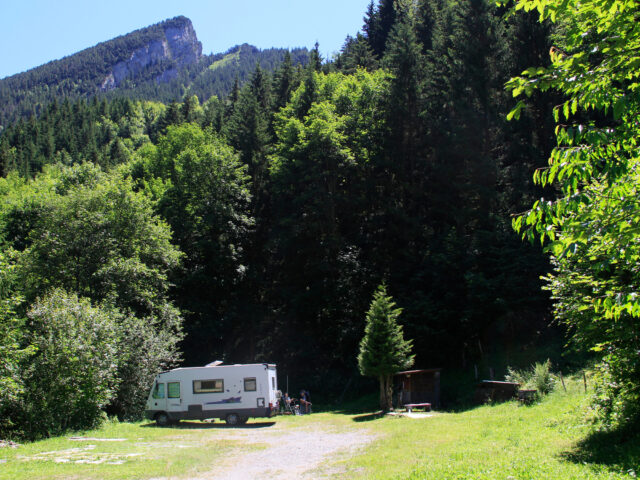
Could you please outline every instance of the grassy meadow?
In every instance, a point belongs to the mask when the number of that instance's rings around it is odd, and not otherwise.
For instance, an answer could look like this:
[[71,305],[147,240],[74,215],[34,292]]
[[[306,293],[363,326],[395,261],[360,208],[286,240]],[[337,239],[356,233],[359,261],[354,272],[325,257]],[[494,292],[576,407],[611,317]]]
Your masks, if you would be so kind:
[[417,420],[390,417],[370,420],[371,416],[354,417],[384,436],[364,454],[353,459],[347,467],[353,478],[380,479],[470,479],[479,480],[610,479],[635,478],[640,464],[640,437],[626,438],[622,435],[589,436],[593,426],[588,419],[590,394],[584,394],[580,382],[570,382],[567,394],[560,388],[536,404],[526,407],[515,402],[483,406],[457,413],[436,413],[433,417]]
[[[434,412],[431,417],[417,419],[335,411],[300,417],[276,417],[276,423],[254,420],[245,428],[264,429],[278,428],[282,434],[319,429],[337,432],[358,431],[373,436],[374,440],[350,458],[340,455],[323,463],[322,467],[312,472],[311,478],[408,479],[542,480],[547,479],[634,479],[640,459],[640,437],[610,434],[590,435],[593,427],[588,419],[590,395],[583,392],[581,382],[570,383],[566,393],[560,388],[534,405],[524,406],[514,402],[482,406],[454,413]],[[221,459],[269,447],[265,444],[227,439],[225,434],[232,430],[219,423],[184,422],[180,427],[158,428],[146,422],[132,424],[111,422],[99,429],[0,450],[0,479],[145,479],[161,477],[186,478],[212,471]],[[84,440],[73,440],[73,436],[82,436]]]
[[[0,452],[0,479],[96,479],[114,480],[119,479],[142,479],[158,477],[184,475],[186,471],[192,474],[209,470],[215,461],[239,445],[227,440],[219,440],[212,430],[217,424],[206,424],[188,423],[178,428],[159,428],[147,422],[137,423],[111,422],[96,430],[76,433],[23,445],[17,448],[3,448]],[[73,440],[74,436],[88,440]]]

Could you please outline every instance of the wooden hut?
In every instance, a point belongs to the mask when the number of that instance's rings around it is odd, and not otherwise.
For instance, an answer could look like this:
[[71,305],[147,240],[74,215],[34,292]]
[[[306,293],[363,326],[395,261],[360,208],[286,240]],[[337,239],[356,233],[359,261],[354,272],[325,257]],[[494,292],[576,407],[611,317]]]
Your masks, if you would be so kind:
[[395,377],[395,384],[398,395],[397,407],[401,407],[408,404],[417,404],[430,403],[435,408],[440,407],[440,368],[433,369],[411,370],[397,373]]

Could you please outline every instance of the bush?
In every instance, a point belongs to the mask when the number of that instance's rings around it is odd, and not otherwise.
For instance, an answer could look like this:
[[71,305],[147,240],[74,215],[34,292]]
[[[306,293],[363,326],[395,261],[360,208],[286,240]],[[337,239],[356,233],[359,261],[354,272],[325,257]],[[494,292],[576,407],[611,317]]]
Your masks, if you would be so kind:
[[118,343],[118,372],[119,386],[107,410],[111,414],[115,414],[122,420],[139,420],[143,415],[149,389],[157,373],[173,366],[179,361],[180,357],[177,347],[178,342],[183,338],[181,328],[181,318],[177,309],[169,304],[165,304],[157,316],[141,318],[130,315],[122,318]]
[[20,375],[14,379],[22,388],[14,392],[9,401],[2,400],[9,395],[0,395],[0,437],[5,438],[23,438],[34,439],[61,434],[68,430],[94,428],[106,418],[106,412],[115,414],[121,419],[139,419],[142,415],[149,387],[158,371],[165,369],[178,359],[177,344],[182,337],[180,330],[181,320],[177,310],[167,303],[157,316],[141,318],[123,313],[110,305],[92,306],[89,300],[59,289],[55,289],[42,299],[38,299],[28,312],[27,334],[33,346],[30,350],[32,356],[22,362]]
[[[140,418],[147,392],[155,374],[179,360],[178,344],[183,338],[180,313],[168,300],[169,274],[178,264],[182,254],[171,242],[171,232],[167,224],[154,214],[151,201],[135,188],[130,180],[112,172],[108,174],[90,163],[71,167],[53,166],[32,181],[13,180],[17,186],[0,208],[0,237],[18,250],[10,266],[0,257],[0,410],[0,438],[48,436],[73,428],[88,428],[99,422],[106,412],[128,419]],[[32,305],[28,317],[26,305]]]
[[520,383],[521,388],[530,389],[535,389],[541,395],[545,395],[551,392],[555,388],[556,380],[555,376],[551,373],[551,363],[548,358],[544,363],[536,363],[528,370],[516,370],[509,367],[508,372],[505,378],[507,381]]
[[630,360],[622,362],[620,358],[614,355],[607,355],[596,369],[594,379],[595,389],[594,402],[595,412],[604,429],[629,428],[633,429],[640,425],[640,387],[637,380],[640,370],[640,355],[636,352],[635,359],[628,351],[626,355]]
[[116,367],[118,327],[121,320],[119,312],[93,307],[88,300],[68,293],[61,289],[56,289],[42,299],[38,299],[28,313],[32,335],[32,342],[37,351],[23,375],[24,387],[23,409],[16,414],[22,417],[20,424],[28,437],[34,438],[58,434],[68,429],[82,429],[94,427],[104,418],[103,408],[110,402],[117,385]]
[[19,314],[23,300],[17,288],[13,272],[13,252],[0,252],[0,438],[10,438],[11,433],[20,434],[13,431],[16,427],[12,413],[15,409],[24,391],[21,372],[24,364],[34,352],[35,348],[27,343],[24,326],[25,320],[24,315]]

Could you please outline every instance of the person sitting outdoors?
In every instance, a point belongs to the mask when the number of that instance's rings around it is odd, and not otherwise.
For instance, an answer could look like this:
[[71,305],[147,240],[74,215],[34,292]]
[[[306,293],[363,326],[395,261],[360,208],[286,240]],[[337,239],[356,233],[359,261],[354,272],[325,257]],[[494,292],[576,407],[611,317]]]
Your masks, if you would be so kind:
[[283,404],[283,408],[285,412],[292,412],[292,399],[289,397],[288,392],[285,392],[282,398]]
[[300,413],[303,414],[307,414],[311,413],[311,405],[312,405],[310,401],[309,392],[305,390],[301,390],[300,393],[300,397],[299,401],[300,405]]

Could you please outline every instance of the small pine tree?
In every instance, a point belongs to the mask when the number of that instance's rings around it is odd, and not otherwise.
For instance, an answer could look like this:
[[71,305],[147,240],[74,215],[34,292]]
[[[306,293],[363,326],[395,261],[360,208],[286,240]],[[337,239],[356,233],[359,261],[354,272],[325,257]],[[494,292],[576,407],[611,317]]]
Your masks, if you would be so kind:
[[362,375],[376,377],[380,380],[380,405],[383,411],[388,411],[392,409],[392,378],[394,374],[413,365],[414,357],[411,353],[412,345],[412,340],[404,341],[402,326],[396,322],[403,309],[395,308],[395,303],[391,296],[387,295],[386,286],[383,282],[374,294],[370,308],[366,316],[365,334],[360,344],[360,351],[358,357],[359,370]]
[[313,49],[311,50],[309,58],[308,68],[316,72],[320,72],[322,68],[322,59],[319,50],[319,44],[320,43],[316,42]]

